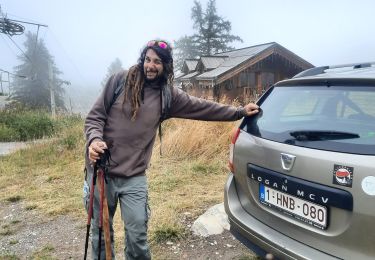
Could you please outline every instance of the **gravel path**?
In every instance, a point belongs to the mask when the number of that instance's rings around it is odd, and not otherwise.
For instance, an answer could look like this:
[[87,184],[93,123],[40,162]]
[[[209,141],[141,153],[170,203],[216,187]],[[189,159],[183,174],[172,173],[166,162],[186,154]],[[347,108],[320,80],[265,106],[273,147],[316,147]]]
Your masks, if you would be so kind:
[[[78,221],[68,216],[60,216],[53,218],[48,218],[40,215],[38,211],[34,209],[26,209],[21,201],[14,203],[0,203],[0,259],[82,259],[83,255],[86,230],[85,221]],[[159,245],[154,249],[157,255],[163,255],[163,258],[154,258],[157,259],[188,259],[197,260],[220,259],[228,260],[237,259],[245,260],[256,259],[249,250],[236,240],[233,237],[227,230],[224,233],[204,238],[192,234],[182,241],[173,242],[168,241]],[[120,248],[116,253],[117,259],[123,259],[123,252]],[[192,225],[192,220],[185,220],[183,223],[187,225]]]
[[84,224],[76,221],[68,216],[61,216],[54,218],[41,217],[36,210],[26,210],[22,203],[13,203],[11,204],[0,204],[0,260],[2,257],[15,255],[21,259],[31,259],[35,258],[37,254],[46,253],[58,259],[83,259],[84,234],[85,228]]
[[9,154],[16,151],[17,150],[21,149],[26,148],[28,144],[25,142],[0,142],[0,156]]

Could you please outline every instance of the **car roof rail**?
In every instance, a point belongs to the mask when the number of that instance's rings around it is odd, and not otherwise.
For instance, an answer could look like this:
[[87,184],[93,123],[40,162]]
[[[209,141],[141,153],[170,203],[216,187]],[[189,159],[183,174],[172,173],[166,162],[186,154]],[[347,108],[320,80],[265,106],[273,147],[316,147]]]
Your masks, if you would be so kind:
[[372,67],[370,66],[375,65],[375,62],[367,62],[363,63],[356,63],[346,64],[330,66],[329,65],[329,69],[335,69],[339,68],[352,67],[353,69],[357,69],[361,68]]
[[325,70],[330,68],[328,67],[330,66],[320,66],[322,67],[317,67],[308,69],[299,73],[292,78],[296,78],[308,76],[312,76],[324,73]]
[[340,68],[351,67],[354,69],[356,69],[370,67],[373,65],[375,65],[375,62],[368,62],[364,63],[357,63],[347,64],[328,66],[322,66],[309,69],[306,70],[299,73],[292,78],[297,78],[309,76],[312,76],[324,73],[326,69],[336,69]]

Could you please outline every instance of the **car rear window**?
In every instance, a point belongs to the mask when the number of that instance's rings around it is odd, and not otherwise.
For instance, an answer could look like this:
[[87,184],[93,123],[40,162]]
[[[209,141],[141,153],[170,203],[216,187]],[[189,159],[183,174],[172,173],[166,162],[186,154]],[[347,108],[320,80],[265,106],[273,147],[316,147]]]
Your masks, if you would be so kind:
[[273,141],[317,149],[349,153],[375,155],[375,105],[375,87],[371,86],[283,86],[271,88],[259,105],[261,108],[261,113],[254,117],[247,118],[243,121],[242,128],[250,134]]

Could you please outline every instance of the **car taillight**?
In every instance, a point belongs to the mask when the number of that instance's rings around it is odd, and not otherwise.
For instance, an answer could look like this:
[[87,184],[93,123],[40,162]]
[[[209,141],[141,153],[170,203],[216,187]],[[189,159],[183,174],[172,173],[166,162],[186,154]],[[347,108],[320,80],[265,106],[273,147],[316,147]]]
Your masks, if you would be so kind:
[[229,147],[229,161],[228,165],[229,169],[233,174],[234,172],[233,158],[234,152],[234,146],[237,140],[240,133],[240,128],[237,128],[232,134],[231,143]]

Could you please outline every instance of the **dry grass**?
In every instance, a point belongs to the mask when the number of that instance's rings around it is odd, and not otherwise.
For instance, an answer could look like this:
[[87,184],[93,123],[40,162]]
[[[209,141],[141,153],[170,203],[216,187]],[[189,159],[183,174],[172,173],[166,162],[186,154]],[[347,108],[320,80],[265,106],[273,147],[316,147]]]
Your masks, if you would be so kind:
[[163,153],[167,158],[169,157],[181,159],[201,159],[210,161],[212,158],[216,158],[226,155],[229,142],[229,134],[235,124],[232,122],[209,122],[175,119],[166,122],[164,126],[165,132],[162,143]]
[[[229,134],[236,123],[203,122],[173,119],[163,124],[163,157],[159,155],[159,141],[156,142],[154,152],[148,172],[150,206],[152,213],[149,228],[150,241],[153,248],[161,241],[177,239],[185,236],[187,229],[181,222],[181,216],[188,211],[193,219],[205,211],[208,207],[222,201],[223,197],[223,187],[227,174],[226,168],[229,139]],[[49,143],[36,145],[29,149],[19,151],[9,156],[0,157],[0,200],[6,202],[20,200],[31,209],[40,211],[49,216],[67,214],[81,219],[84,226],[86,219],[86,214],[82,205],[83,158],[84,142],[82,129],[84,122],[78,122],[73,126],[69,127],[60,135],[58,139]],[[116,243],[117,247],[123,247],[123,229],[119,209],[115,217]]]
[[[9,156],[1,157],[0,174],[0,181],[1,185],[0,194],[0,199],[7,202],[18,200],[23,200],[27,207],[30,209],[36,208],[51,216],[69,213],[74,214],[81,211],[80,199],[82,186],[83,148],[84,143],[83,139],[82,126],[78,124],[67,129],[63,136],[59,139],[54,140],[49,143],[36,144],[28,149],[21,150]],[[64,142],[65,138],[72,135],[79,136],[75,149],[68,149]]]
[[155,205],[153,208],[153,214],[150,227],[151,241],[160,241],[158,234],[163,234],[163,230],[178,231],[184,229],[179,220],[181,215],[188,211],[194,218],[206,210],[208,206],[222,201],[223,195],[223,186],[226,178],[227,172],[226,168],[229,139],[229,134],[235,123],[229,123],[207,122],[176,119],[167,122],[163,128],[164,133],[162,143],[162,147],[163,157],[159,156],[159,141],[155,146],[155,151],[151,162],[152,166],[148,172],[150,191],[150,199],[151,205]]

